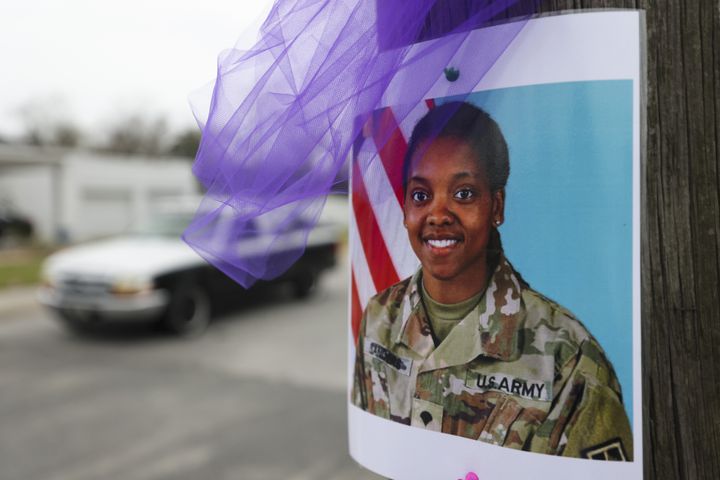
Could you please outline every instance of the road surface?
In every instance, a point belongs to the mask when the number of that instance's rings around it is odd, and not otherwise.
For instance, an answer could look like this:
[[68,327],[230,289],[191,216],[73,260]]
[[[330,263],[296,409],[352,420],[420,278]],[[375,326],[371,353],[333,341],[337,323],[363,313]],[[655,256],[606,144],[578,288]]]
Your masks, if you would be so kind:
[[4,480],[148,480],[152,479],[271,480],[355,480],[380,478],[356,465],[347,453],[346,426],[346,344],[347,286],[346,269],[339,268],[324,277],[318,293],[305,302],[280,293],[243,309],[224,314],[200,339],[177,339],[143,327],[111,329],[89,338],[78,338],[66,332],[38,305],[19,303],[0,312],[0,477]]

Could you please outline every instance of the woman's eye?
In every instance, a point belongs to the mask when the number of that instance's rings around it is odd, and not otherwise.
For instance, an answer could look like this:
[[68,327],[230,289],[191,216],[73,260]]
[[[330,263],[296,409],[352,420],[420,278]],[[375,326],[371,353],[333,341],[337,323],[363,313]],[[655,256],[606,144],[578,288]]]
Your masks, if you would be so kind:
[[421,191],[413,191],[411,195],[412,200],[417,203],[421,203],[428,200],[429,199],[429,195],[425,192]]
[[473,191],[469,189],[461,189],[455,193],[455,198],[459,199],[460,200],[467,200],[471,198],[475,195]]

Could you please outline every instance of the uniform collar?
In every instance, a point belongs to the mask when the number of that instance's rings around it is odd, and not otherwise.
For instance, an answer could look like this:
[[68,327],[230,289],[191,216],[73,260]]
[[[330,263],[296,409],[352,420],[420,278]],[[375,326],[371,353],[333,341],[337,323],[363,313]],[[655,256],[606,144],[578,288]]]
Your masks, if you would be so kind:
[[421,269],[412,276],[402,303],[402,320],[394,337],[396,343],[402,343],[426,359],[422,370],[428,370],[467,363],[480,355],[504,361],[509,361],[519,357],[519,334],[524,318],[524,307],[521,297],[522,289],[513,268],[501,253],[498,264],[478,305],[453,329],[445,340],[436,348],[433,342],[427,314],[421,300],[420,287]]

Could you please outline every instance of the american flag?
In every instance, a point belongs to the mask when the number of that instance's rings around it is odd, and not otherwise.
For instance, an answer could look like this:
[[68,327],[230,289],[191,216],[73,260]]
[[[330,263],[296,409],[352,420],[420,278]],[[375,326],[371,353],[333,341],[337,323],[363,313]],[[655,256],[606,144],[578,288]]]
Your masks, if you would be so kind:
[[412,129],[420,118],[436,104],[433,100],[427,100],[407,112],[403,111],[402,118],[389,106],[374,112],[363,128],[362,133],[354,145],[351,190],[352,205],[349,232],[351,244],[351,323],[353,336],[356,341],[363,310],[372,296],[412,274],[417,270],[419,263],[410,246],[403,223],[402,206],[403,202],[402,165]]

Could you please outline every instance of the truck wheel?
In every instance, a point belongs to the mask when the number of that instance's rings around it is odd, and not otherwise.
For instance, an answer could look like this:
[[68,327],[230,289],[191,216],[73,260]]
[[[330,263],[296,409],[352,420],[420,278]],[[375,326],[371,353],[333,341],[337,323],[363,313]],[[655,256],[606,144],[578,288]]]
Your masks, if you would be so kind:
[[316,288],[318,279],[318,274],[312,271],[303,274],[295,278],[293,282],[293,292],[296,298],[304,299],[310,296]]
[[211,315],[211,309],[210,298],[207,292],[200,286],[196,284],[183,284],[171,292],[171,300],[163,323],[166,329],[177,335],[188,336],[198,335],[204,332],[210,323]]

